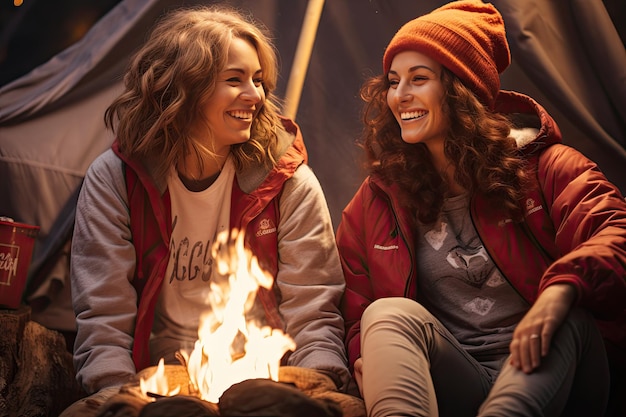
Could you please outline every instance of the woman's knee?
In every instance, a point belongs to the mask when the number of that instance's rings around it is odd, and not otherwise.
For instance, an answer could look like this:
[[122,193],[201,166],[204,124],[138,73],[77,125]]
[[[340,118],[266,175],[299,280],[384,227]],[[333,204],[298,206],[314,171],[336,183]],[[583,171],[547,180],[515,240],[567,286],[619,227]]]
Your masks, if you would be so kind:
[[371,303],[365,310],[362,317],[362,322],[368,322],[379,319],[384,318],[398,316],[402,316],[410,313],[412,310],[422,308],[418,303],[410,299],[402,297],[387,297],[378,299]]
[[362,332],[372,327],[390,325],[400,330],[405,329],[413,331],[423,327],[427,323],[431,323],[435,320],[434,316],[420,304],[413,300],[401,297],[389,297],[379,299],[375,301],[367,307],[362,316],[361,325]]

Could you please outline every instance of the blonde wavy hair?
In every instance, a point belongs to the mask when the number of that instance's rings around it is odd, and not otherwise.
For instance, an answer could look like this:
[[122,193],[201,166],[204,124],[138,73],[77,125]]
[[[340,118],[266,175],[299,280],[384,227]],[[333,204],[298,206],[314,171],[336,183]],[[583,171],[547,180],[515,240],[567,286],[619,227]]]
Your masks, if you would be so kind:
[[[514,125],[506,116],[492,112],[479,101],[474,93],[447,69],[443,68],[441,79],[445,89],[443,108],[449,122],[444,144],[444,154],[455,165],[455,180],[472,194],[478,192],[493,203],[503,207],[516,221],[521,221],[523,214],[520,202],[531,183],[532,174],[510,133]],[[396,184],[400,193],[400,202],[414,214],[414,221],[427,224],[436,221],[441,211],[447,189],[446,182],[434,165],[428,148],[424,143],[408,144],[402,140],[400,128],[388,106],[386,96],[390,85],[386,75],[380,75],[366,80],[361,89],[361,97],[365,102],[363,113],[364,129],[361,144],[365,151],[366,167],[370,173],[379,176],[386,184]]]
[[263,74],[263,87],[266,99],[251,127],[251,138],[247,142],[230,146],[238,170],[255,163],[270,167],[274,166],[278,130],[283,128],[279,116],[279,101],[272,93],[276,87],[278,75],[278,55],[266,28],[248,15],[227,6],[199,6],[173,10],[158,21],[144,45],[134,55],[124,77],[125,91],[105,110],[105,123],[116,135],[122,152],[129,157],[152,159],[156,168],[156,178],[163,181],[171,167],[183,162],[185,156],[194,153],[201,165],[205,156],[212,156],[213,152],[192,137],[191,128],[199,117],[204,117],[201,110],[215,90],[218,75],[226,64],[228,48],[233,38],[240,38],[251,43],[257,51]]

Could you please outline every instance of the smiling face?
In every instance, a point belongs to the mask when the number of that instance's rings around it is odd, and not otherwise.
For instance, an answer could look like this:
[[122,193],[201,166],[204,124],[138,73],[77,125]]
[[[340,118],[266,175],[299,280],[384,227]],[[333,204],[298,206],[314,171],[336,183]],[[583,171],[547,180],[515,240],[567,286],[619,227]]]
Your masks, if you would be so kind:
[[388,76],[390,86],[387,93],[387,103],[397,121],[400,126],[402,138],[406,143],[425,143],[432,153],[442,155],[444,138],[448,121],[442,109],[445,90],[441,78],[442,66],[437,62],[423,54],[416,51],[405,51],[397,54],[393,59]]
[[247,41],[239,38],[234,38],[229,48],[227,61],[225,66],[219,73],[213,94],[209,98],[203,110],[205,119],[212,131],[214,143],[209,147],[216,153],[222,155],[228,154],[231,145],[245,142],[250,139],[252,122],[265,102],[265,92],[262,84],[263,80],[263,73],[257,52],[253,45]]

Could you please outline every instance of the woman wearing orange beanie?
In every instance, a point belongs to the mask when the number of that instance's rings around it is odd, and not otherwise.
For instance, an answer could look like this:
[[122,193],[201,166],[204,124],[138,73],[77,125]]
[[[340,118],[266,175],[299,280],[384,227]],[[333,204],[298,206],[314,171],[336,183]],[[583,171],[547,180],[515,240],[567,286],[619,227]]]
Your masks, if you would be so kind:
[[499,74],[511,63],[502,15],[490,4],[477,1],[455,1],[405,24],[392,39],[383,55],[383,74],[366,81],[361,92],[365,103],[363,144],[369,164],[369,174],[345,210],[336,235],[348,288],[342,302],[349,359],[370,416],[603,416],[608,400],[610,366],[617,370],[615,361],[625,357],[626,245],[626,202],[617,187],[609,182],[594,163],[577,151],[562,144],[558,125],[538,103],[523,94],[500,90]]

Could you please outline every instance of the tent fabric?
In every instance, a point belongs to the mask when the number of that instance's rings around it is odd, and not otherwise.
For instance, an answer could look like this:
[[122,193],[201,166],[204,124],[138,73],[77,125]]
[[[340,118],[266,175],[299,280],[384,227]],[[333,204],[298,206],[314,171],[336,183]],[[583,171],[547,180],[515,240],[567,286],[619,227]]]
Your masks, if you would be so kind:
[[[531,0],[523,2],[515,2],[504,0],[494,0],[493,4],[502,11],[513,56],[521,68],[546,97],[580,132],[573,138],[565,137],[566,142],[588,153],[592,152],[600,164],[605,160],[603,154],[615,153],[615,157],[605,164],[608,174],[624,189],[624,177],[619,164],[626,156],[626,50],[617,30],[601,0],[578,0],[563,2],[559,1]],[[582,133],[588,137],[577,141]]]
[[[69,295],[67,242],[71,234],[77,193],[89,163],[112,143],[113,137],[104,127],[103,116],[105,108],[121,90],[121,77],[130,55],[142,42],[155,19],[169,9],[183,5],[210,4],[214,1],[123,0],[93,26],[81,40],[31,72],[0,88],[0,193],[6,197],[0,200],[0,214],[25,223],[38,225],[42,228],[34,250],[29,276],[28,301],[44,298],[47,307],[34,312],[33,317],[50,328],[73,330],[73,317],[67,299]],[[552,113],[563,131],[565,141],[598,162],[600,167],[622,190],[626,190],[626,179],[622,168],[626,162],[626,53],[619,35],[625,29],[616,27],[601,0],[574,0],[565,2],[492,0],[503,14],[513,57],[513,64],[502,76],[502,87],[532,95]],[[309,161],[325,191],[334,224],[338,226],[342,210],[358,187],[365,174],[360,168],[361,152],[356,143],[361,129],[359,88],[365,78],[381,71],[384,48],[397,29],[408,20],[442,5],[447,1],[426,0],[409,2],[401,0],[325,1],[296,117],[309,151]],[[290,71],[307,5],[306,0],[233,0],[226,3],[248,10],[273,32],[281,60],[281,74],[277,94],[282,97],[287,88]]]
[[98,64],[106,60],[108,55],[124,44],[124,36],[136,26],[142,17],[156,1],[130,0],[121,3],[103,18],[85,35],[81,41],[62,51],[47,62],[24,76],[0,88],[0,124],[14,124],[31,117],[35,117],[47,111],[52,107],[58,107],[57,102],[74,92],[82,81],[89,80],[92,75],[100,76],[95,72],[102,68]]

